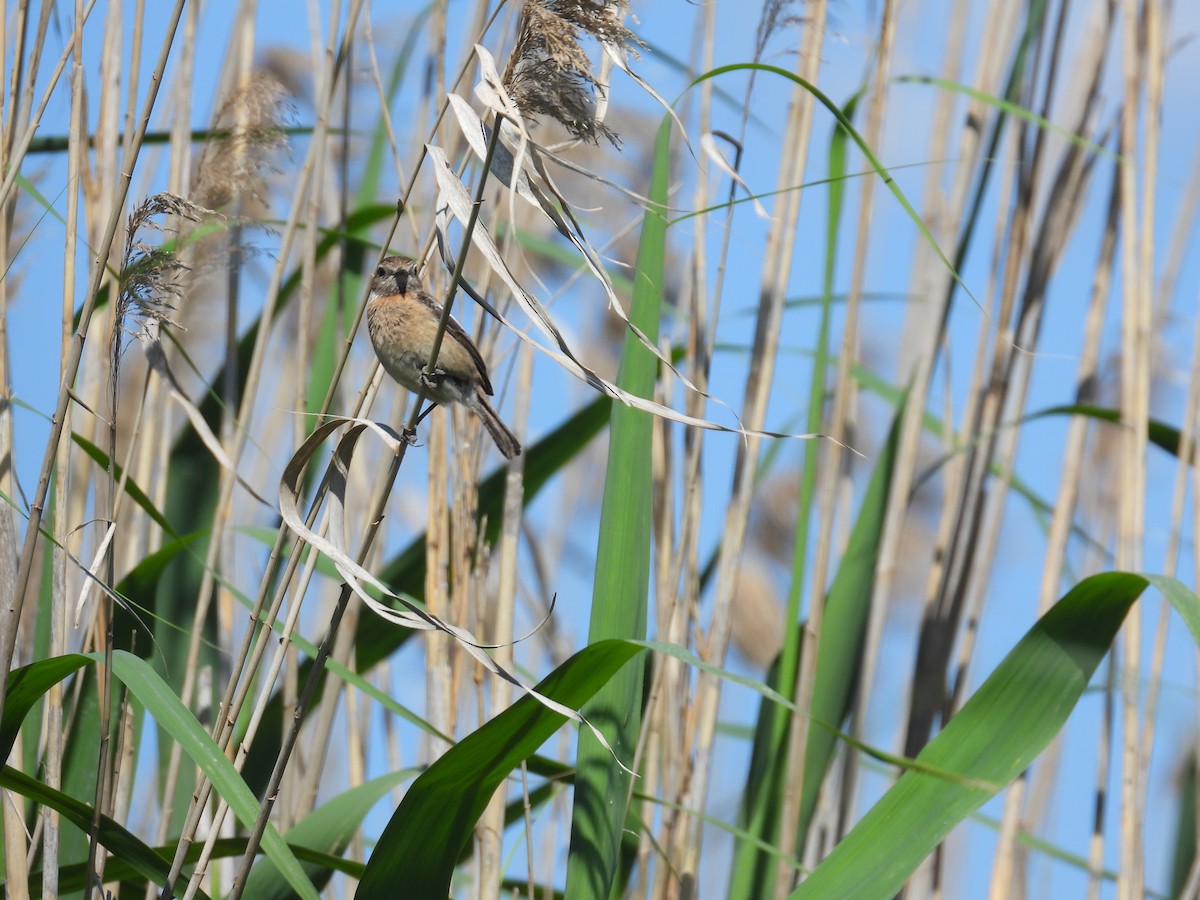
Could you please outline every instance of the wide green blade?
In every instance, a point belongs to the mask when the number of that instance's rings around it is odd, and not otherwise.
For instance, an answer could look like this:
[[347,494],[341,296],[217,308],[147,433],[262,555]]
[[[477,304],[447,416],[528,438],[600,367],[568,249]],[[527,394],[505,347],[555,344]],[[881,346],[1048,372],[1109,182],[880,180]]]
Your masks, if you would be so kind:
[[[739,822],[754,839],[738,841],[730,877],[729,900],[752,900],[767,893],[774,882],[779,853],[764,852],[763,845],[773,847],[777,840],[788,768],[785,752],[790,728],[790,713],[781,707],[764,701],[760,705],[759,716],[739,812]],[[822,305],[809,388],[805,431],[820,433],[826,390],[833,298],[849,136],[843,128],[835,128],[831,137],[828,166],[830,177],[826,223]],[[805,583],[813,498],[816,492],[818,445],[809,442],[805,447],[792,558],[792,572],[785,616],[786,628],[781,652],[768,673],[767,683],[789,699],[794,699],[803,629],[801,622],[801,596]],[[858,99],[857,93],[842,110],[852,120]],[[870,495],[865,501],[855,531],[856,538],[871,502]],[[819,679],[814,688],[814,702],[822,688],[828,693],[829,679]],[[831,632],[837,635],[839,626],[832,621],[820,637],[823,645]],[[870,591],[851,600],[866,607]],[[873,560],[860,577],[870,579],[874,568]],[[806,772],[805,792],[813,792]]]
[[[342,854],[361,825],[368,812],[393,788],[411,779],[417,774],[416,770],[407,769],[385,775],[348,790],[327,801],[304,818],[283,836],[291,848],[301,847],[335,856]],[[267,858],[255,866],[247,880],[244,896],[258,900],[289,900],[296,895],[287,880],[271,860]],[[323,889],[335,870],[328,864],[301,861],[301,865],[310,881],[319,889]]]
[[[248,827],[254,823],[258,815],[260,804],[231,762],[162,678],[145,660],[123,651],[116,651],[112,658],[113,674],[122,681],[151,714],[163,732],[180,745],[184,753],[204,771],[218,793],[241,822]],[[300,897],[317,900],[318,894],[296,859],[273,826],[268,824],[262,840],[262,847]]]
[[[652,525],[652,416],[619,403],[612,406],[609,452],[602,504],[588,642],[614,638],[642,639],[646,637]],[[604,897],[610,892],[617,872],[631,776],[620,764],[630,765],[640,729],[643,676],[641,665],[630,665],[611,680],[588,705],[585,713],[597,726],[613,750],[603,747],[590,732],[580,731],[577,753],[577,773],[566,883],[567,896]],[[671,117],[665,117],[657,135],[649,198],[640,237],[630,318],[650,342],[656,342],[660,317],[667,223],[665,212],[668,184]],[[658,369],[656,357],[631,330],[626,332],[617,384],[630,394],[651,398]]]
[[[403,885],[403,897],[448,897],[451,879],[463,849],[487,803],[510,772],[533,753],[566,721],[566,717],[527,695],[446,752],[412,784],[377,843],[355,896],[360,900],[389,899],[398,896],[398,886]],[[576,710],[641,648],[619,641],[605,641],[585,647],[556,669],[535,688],[541,695]]]
[[3,724],[0,728],[0,758],[7,762],[25,716],[51,686],[58,683],[90,661],[89,657],[77,654],[47,658],[16,669],[8,674]]
[[1152,582],[1177,609],[1193,634],[1200,641],[1200,598],[1174,579],[1115,572],[1093,576],[1079,583],[1039,620],[938,735],[922,751],[916,761],[962,776],[965,781],[955,781],[908,769],[793,895],[792,899],[842,897],[885,900],[895,895],[919,864],[957,824],[1019,775],[1060,731],[1116,635],[1130,607]]
[[[170,862],[109,817],[101,816],[99,830],[99,844],[146,879],[160,885],[165,883],[170,867]],[[87,834],[94,814],[91,806],[64,793],[50,788],[40,781],[6,765],[0,773],[0,786],[57,811],[65,820],[70,822],[82,833]],[[202,891],[198,896],[207,897]]]

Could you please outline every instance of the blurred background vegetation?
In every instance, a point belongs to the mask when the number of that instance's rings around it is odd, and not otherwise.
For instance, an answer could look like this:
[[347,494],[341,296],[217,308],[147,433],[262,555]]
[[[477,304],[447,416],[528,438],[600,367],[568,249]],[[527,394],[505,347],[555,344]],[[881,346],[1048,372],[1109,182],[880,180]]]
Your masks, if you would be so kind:
[[[0,621],[3,877],[7,897],[584,897],[1200,896],[1195,766],[1197,505],[1191,492],[1198,403],[1200,123],[1188,98],[1200,70],[1195,6],[1154,0],[644,4],[569,2],[87,3],[13,2],[4,5],[0,207]],[[490,365],[498,409],[526,449],[508,466],[462,409],[434,411],[404,440],[422,405],[381,372],[359,327],[370,272],[393,251],[421,259],[424,281],[473,335]]]

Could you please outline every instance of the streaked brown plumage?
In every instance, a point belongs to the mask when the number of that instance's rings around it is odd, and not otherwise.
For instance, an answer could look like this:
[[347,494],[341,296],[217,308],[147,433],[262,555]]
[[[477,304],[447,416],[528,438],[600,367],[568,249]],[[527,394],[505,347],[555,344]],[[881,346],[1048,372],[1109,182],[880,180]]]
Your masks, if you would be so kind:
[[[403,256],[392,256],[384,259],[374,273],[366,315],[371,342],[384,369],[399,383],[414,392],[422,389],[421,372],[428,363],[443,308],[423,289],[414,260]],[[448,321],[436,364],[437,375],[425,387],[426,396],[438,404],[461,403],[480,418],[502,454],[510,460],[522,451],[519,441],[500,419],[486,398],[494,393],[484,360],[465,330],[451,317]]]

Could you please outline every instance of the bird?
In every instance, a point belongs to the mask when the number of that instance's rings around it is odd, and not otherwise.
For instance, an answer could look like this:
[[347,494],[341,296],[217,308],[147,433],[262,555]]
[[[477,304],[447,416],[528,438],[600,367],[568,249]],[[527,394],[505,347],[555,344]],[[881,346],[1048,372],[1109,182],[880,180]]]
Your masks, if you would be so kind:
[[421,391],[436,404],[460,403],[479,417],[503,456],[511,460],[522,452],[520,442],[501,420],[487,399],[493,392],[486,365],[479,351],[467,333],[453,317],[448,318],[432,377],[426,378],[422,374],[429,362],[443,308],[423,287],[415,260],[405,256],[388,256],[379,263],[373,275],[366,313],[369,336],[377,357],[387,373],[410,391]]

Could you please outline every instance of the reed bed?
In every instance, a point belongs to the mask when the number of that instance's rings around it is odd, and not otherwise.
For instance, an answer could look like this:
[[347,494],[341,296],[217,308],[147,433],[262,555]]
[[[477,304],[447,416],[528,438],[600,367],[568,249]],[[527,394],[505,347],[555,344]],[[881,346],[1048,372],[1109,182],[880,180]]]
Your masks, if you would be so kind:
[[[0,638],[4,888],[8,896],[585,898],[1200,897],[1196,772],[1197,517],[1192,478],[1200,394],[1196,251],[1200,130],[1186,97],[1200,66],[1195,9],[1164,2],[867,4],[765,2],[753,20],[730,4],[517,3],[321,4],[16,3],[0,12],[6,76],[0,92]],[[506,463],[475,416],[400,388],[378,365],[362,326],[372,272],[392,252],[417,259],[428,291],[464,325],[489,365],[497,409],[524,449]]]

